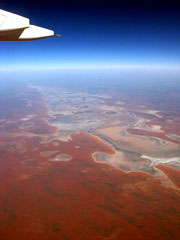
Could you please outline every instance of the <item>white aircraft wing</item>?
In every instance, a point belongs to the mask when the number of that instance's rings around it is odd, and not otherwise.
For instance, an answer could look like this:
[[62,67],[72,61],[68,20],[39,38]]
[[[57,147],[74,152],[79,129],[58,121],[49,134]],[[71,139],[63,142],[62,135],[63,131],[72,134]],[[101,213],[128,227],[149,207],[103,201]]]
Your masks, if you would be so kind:
[[29,19],[16,14],[5,11],[0,9],[0,41],[28,41],[42,39],[47,37],[56,36],[60,36],[54,34],[54,31],[44,28],[32,25],[30,25],[30,21]]

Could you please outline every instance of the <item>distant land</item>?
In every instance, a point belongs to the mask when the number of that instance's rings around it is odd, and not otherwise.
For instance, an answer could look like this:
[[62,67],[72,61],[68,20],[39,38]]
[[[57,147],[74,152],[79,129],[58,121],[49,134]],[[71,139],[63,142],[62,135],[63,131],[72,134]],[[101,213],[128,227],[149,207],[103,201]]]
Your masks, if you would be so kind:
[[84,239],[88,240],[101,239],[134,239],[159,240],[170,239],[175,240],[180,238],[180,97],[179,93],[180,85],[177,80],[171,83],[167,81],[153,82],[134,82],[129,80],[118,83],[114,80],[110,83],[88,79],[84,84],[77,80],[69,82],[50,79],[36,79],[26,81],[2,81],[2,87],[0,93],[1,108],[0,113],[0,196],[0,239],[5,240],[66,239]]

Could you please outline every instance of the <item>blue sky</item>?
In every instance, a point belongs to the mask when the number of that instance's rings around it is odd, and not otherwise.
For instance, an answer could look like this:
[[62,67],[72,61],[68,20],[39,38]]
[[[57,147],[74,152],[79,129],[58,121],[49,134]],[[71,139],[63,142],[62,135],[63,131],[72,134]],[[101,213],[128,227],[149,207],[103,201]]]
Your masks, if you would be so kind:
[[57,33],[63,34],[61,38],[52,38],[31,42],[0,42],[0,70],[9,70],[26,68],[31,69],[62,68],[87,67],[116,66],[146,66],[176,68],[180,67],[180,10],[179,5],[168,1],[152,1],[145,3],[141,1],[127,1],[127,4],[119,2],[117,5],[114,1],[92,1],[71,1],[53,1],[46,3],[31,0],[24,2],[19,1],[18,4],[12,1],[1,1],[0,6],[1,9],[7,10],[30,18],[32,24],[52,29]]

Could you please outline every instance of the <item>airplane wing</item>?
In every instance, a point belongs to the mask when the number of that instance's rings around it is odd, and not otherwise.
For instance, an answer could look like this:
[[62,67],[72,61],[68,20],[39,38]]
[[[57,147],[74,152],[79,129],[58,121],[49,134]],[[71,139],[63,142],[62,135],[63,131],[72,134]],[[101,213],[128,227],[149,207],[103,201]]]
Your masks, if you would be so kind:
[[54,34],[54,31],[44,28],[32,25],[30,25],[30,21],[29,19],[16,14],[5,11],[0,9],[0,41],[28,41],[41,39],[53,36],[60,36]]

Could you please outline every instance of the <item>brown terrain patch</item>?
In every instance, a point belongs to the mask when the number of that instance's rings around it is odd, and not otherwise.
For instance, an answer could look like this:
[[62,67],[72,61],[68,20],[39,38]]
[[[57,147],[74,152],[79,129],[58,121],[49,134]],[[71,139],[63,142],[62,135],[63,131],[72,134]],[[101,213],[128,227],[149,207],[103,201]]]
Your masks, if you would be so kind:
[[[159,132],[156,137],[152,132],[145,131],[141,134],[139,134],[139,131],[134,129],[126,129],[128,128],[124,126],[120,126],[116,125],[118,126],[112,126],[104,128],[100,128],[95,131],[98,135],[107,137],[107,138],[111,139],[115,142],[122,146],[124,150],[129,150],[142,153],[143,154],[152,154],[160,156],[163,155],[167,156],[168,154],[173,153],[180,154],[180,150],[179,145],[177,142],[173,143],[169,142],[165,145],[159,146],[156,141],[148,138],[149,135],[155,137],[159,138]],[[127,131],[127,135],[125,136],[120,133],[123,131]],[[135,136],[128,134],[129,133],[134,134]]]

